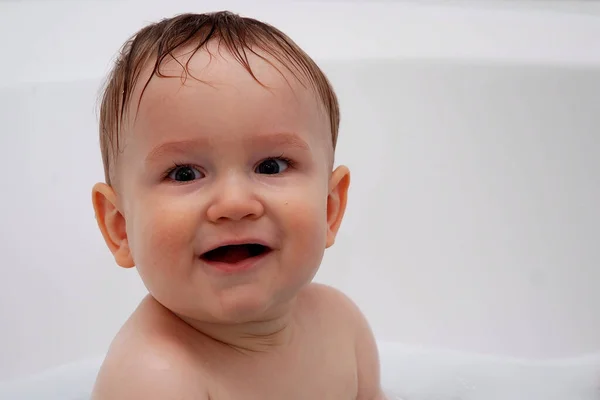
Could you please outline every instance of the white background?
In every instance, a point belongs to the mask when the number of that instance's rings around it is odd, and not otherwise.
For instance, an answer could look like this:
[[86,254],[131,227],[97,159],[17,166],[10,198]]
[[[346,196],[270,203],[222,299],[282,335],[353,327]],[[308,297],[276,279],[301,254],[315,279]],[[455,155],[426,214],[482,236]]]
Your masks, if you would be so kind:
[[121,42],[146,23],[181,12],[229,9],[276,24],[315,57],[331,79],[341,98],[342,122],[337,160],[350,166],[353,179],[349,209],[337,245],[328,252],[317,279],[346,291],[366,313],[378,338],[418,345],[532,358],[564,357],[600,351],[600,137],[600,6],[588,3],[518,2],[444,2],[322,2],[255,3],[179,1],[171,2],[89,1],[0,2],[0,167],[3,174],[0,201],[0,381],[103,352],[116,332],[146,291],[135,271],[116,267],[97,230],[90,199],[91,186],[103,176],[97,136],[96,103],[103,78]]

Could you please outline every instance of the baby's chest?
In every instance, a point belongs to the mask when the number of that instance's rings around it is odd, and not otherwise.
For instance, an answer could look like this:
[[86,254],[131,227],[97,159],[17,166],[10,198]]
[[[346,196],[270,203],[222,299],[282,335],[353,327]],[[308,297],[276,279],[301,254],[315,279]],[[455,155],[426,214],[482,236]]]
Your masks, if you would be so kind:
[[256,365],[250,369],[236,369],[235,374],[230,373],[215,379],[209,390],[210,400],[304,400],[309,399],[330,400],[355,400],[357,392],[357,371],[354,355],[349,352],[340,354],[319,352],[308,350],[306,352],[285,358],[274,364]]
[[315,369],[311,374],[294,375],[291,371],[282,371],[259,380],[249,380],[240,375],[239,380],[215,382],[208,390],[210,400],[302,400],[311,399],[334,400],[356,400],[357,390],[356,373],[341,374],[337,371],[327,371]]

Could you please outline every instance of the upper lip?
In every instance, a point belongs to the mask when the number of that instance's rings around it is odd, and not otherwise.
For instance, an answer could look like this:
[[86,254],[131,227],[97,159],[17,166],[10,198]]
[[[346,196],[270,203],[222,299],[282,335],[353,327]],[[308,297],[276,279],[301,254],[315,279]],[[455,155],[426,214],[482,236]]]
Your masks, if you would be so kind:
[[207,253],[218,248],[226,246],[243,245],[255,244],[256,245],[261,245],[269,249],[272,249],[272,247],[266,240],[250,237],[246,238],[240,238],[229,240],[225,240],[213,243],[204,247],[200,253],[202,255]]

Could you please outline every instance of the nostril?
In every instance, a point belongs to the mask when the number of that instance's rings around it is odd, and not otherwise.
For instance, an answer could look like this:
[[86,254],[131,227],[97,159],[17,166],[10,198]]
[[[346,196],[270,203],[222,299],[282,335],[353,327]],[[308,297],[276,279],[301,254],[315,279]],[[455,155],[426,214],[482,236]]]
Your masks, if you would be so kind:
[[207,216],[208,220],[214,223],[221,223],[229,221],[250,220],[254,220],[260,218],[264,213],[264,208],[262,203],[254,198],[243,194],[239,194],[236,196],[228,195],[223,198],[216,199],[214,203],[207,208]]

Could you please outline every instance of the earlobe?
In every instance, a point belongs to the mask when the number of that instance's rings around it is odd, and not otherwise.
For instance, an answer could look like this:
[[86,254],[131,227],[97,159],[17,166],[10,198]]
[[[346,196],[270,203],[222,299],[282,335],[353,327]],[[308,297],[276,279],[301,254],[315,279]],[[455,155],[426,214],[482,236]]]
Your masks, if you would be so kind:
[[103,183],[99,183],[93,186],[92,195],[92,200],[96,218],[99,228],[107,245],[112,253],[118,265],[124,268],[130,268],[135,266],[129,247],[127,236],[125,219],[117,206],[117,195],[111,186]]
[[330,180],[330,187],[327,202],[327,217],[328,229],[326,243],[327,248],[333,245],[339,229],[341,225],[345,211],[347,202],[348,191],[350,183],[350,173],[348,168],[344,166],[340,166],[333,171]]

